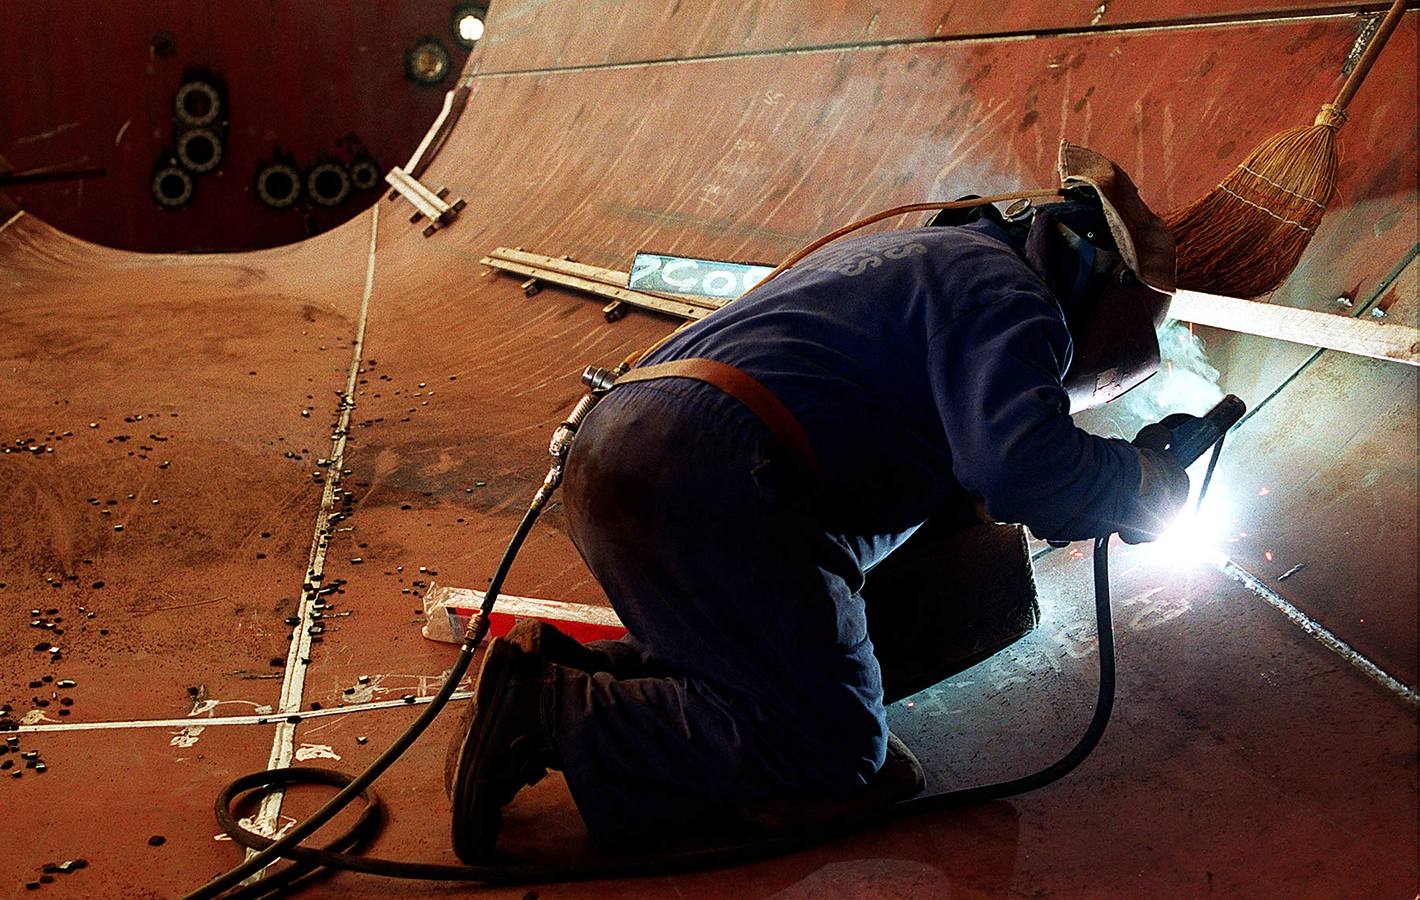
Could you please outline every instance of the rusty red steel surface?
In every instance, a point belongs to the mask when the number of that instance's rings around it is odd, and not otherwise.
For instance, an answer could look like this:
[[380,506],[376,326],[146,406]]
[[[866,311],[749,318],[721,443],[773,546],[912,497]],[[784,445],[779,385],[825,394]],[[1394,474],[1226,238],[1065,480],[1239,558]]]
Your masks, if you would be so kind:
[[[584,17],[569,16],[555,4],[538,2],[494,3],[487,36],[479,46],[487,72],[633,63],[642,61],[809,48],[827,45],[960,38],[1052,31],[1181,23],[1230,17],[1265,18],[1360,10],[1363,4],[1339,7],[1335,2],[1261,2],[1257,0],[1211,0],[1183,5],[1167,0],[1106,0],[1102,2],[1047,3],[976,0],[946,4],[917,0],[890,5],[852,0],[811,3],[745,3],[732,0],[691,0],[670,5],[626,4],[603,1],[584,5]],[[1387,5],[1370,3],[1368,9]]]
[[[113,0],[100,9],[75,0],[40,3],[0,0],[0,16],[7,24],[0,39],[0,152],[17,170],[63,164],[103,167],[105,177],[13,189],[27,208],[68,233],[106,245],[146,251],[233,250],[287,244],[350,219],[385,188],[358,192],[334,209],[303,201],[285,210],[268,209],[256,199],[253,186],[258,164],[271,161],[278,147],[293,158],[302,173],[325,157],[352,161],[352,149],[340,143],[352,132],[385,169],[406,163],[470,52],[452,41],[449,1],[365,2],[334,10],[324,3],[194,3],[189,0]],[[205,67],[223,78],[229,94],[224,160],[217,172],[197,177],[193,202],[179,211],[157,205],[149,188],[159,156],[175,151],[173,100],[187,70]],[[404,52],[426,35],[440,40],[451,55],[450,72],[441,85],[425,86],[405,77]],[[172,40],[172,54],[161,57],[149,45],[160,31]]]
[[[425,240],[403,201],[381,202],[343,478],[350,516],[331,530],[323,583],[340,585],[305,673],[301,709],[431,694],[454,649],[419,638],[418,599],[428,582],[482,587],[546,467],[545,440],[578,396],[581,366],[615,361],[668,331],[671,321],[639,313],[609,325],[595,301],[551,287],[530,298],[476,261],[498,244],[623,268],[638,248],[735,259],[777,259],[828,228],[894,202],[1049,183],[1061,133],[1119,158],[1158,206],[1204,190],[1260,137],[1305,118],[1332,88],[1355,25],[1331,20],[966,45],[933,44],[542,75],[474,77],[471,106],[425,179],[469,200],[457,224]],[[0,368],[5,374],[0,436],[53,444],[54,452],[0,454],[1,700],[30,712],[29,680],[42,671],[77,680],[69,721],[188,717],[197,698],[243,701],[211,710],[222,716],[277,702],[270,657],[285,654],[320,499],[316,461],[327,456],[359,330],[373,213],[294,247],[223,257],[136,256],[83,245],[26,216],[0,230]],[[1121,666],[1120,714],[1097,754],[1070,780],[1030,797],[896,824],[819,850],[730,872],[539,889],[547,897],[785,895],[1202,893],[1394,895],[1416,883],[1414,713],[1210,568],[1175,568],[1122,548],[1115,562]],[[1311,467],[1272,507],[1251,509],[1279,550],[1314,555],[1330,535],[1301,525],[1329,515],[1342,533],[1283,593],[1398,669],[1414,631],[1400,539],[1372,566],[1373,527],[1415,512],[1414,450],[1400,433],[1416,412],[1398,367],[1324,357],[1247,425],[1220,483]],[[241,854],[213,839],[209,803],[220,781],[265,764],[272,727],[210,726],[189,749],[170,744],[179,729],[22,734],[50,760],[51,772],[0,783],[0,877],[20,886],[43,855],[72,852],[30,832],[83,835],[90,868],[60,885],[73,893],[174,893],[203,881]],[[1040,564],[1047,620],[1030,642],[892,710],[893,724],[923,756],[934,788],[1014,775],[1045,763],[1079,734],[1094,686],[1088,562],[1059,552]],[[1386,56],[1352,112],[1342,200],[1278,302],[1312,306],[1341,285],[1372,290],[1415,241],[1414,63]],[[378,852],[451,863],[441,766],[462,702],[381,783],[394,820]],[[564,535],[556,507],[534,533],[505,586],[511,594],[605,602]],[[509,846],[546,855],[589,853],[559,780],[542,783],[508,814]],[[302,721],[294,744],[328,747],[346,771],[370,760],[414,714],[402,706]],[[1250,338],[1222,338],[1225,382],[1252,400],[1271,391],[1305,355]],[[103,597],[51,666],[35,650],[27,611],[64,597],[64,611]],[[1387,392],[1336,458],[1287,423],[1287,411],[1314,406],[1323,431],[1374,390]],[[201,849],[146,869],[150,820]],[[385,881],[341,875],[326,890],[341,895],[389,894]],[[203,771],[158,795],[170,768],[197,752]],[[555,32],[518,37],[530,59],[550,49]],[[100,514],[111,498],[132,519],[120,534]],[[709,44],[733,38],[698,4]],[[67,781],[84,772],[85,802],[63,803]],[[1402,51],[1417,40],[1413,14],[1394,39]],[[536,6],[495,8],[490,29]],[[1348,625],[1363,595],[1368,632]],[[1328,478],[1346,485],[1333,497],[1314,496]]]
[[[77,898],[105,896],[149,897],[174,896],[197,876],[218,871],[238,855],[229,841],[214,839],[219,832],[211,813],[212,798],[236,773],[264,766],[271,742],[268,730],[207,726],[190,745],[176,728],[123,732],[83,732],[55,735],[21,735],[21,747],[38,749],[49,769],[41,775],[27,769],[19,780],[8,778],[15,770],[0,771],[0,838],[0,882],[7,897],[29,895],[23,886],[42,877],[44,865],[82,858],[88,865],[69,874],[50,874],[55,883],[44,885],[44,896]],[[18,752],[0,756],[0,762],[12,760],[19,764]]]

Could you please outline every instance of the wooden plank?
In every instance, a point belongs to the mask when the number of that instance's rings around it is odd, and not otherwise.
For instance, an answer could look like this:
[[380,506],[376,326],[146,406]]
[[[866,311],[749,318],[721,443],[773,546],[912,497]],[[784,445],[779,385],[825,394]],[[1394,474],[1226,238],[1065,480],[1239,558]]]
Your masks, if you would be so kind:
[[[1370,357],[1420,365],[1420,335],[1414,327],[1191,291],[1178,291],[1169,310],[1173,318],[1187,322]],[[625,289],[627,273],[501,246],[482,260],[484,264],[603,296],[659,312],[697,319],[711,311],[699,302],[716,303],[712,298],[697,298],[693,301]]]
[[1174,296],[1169,315],[1182,321],[1375,358],[1420,365],[1420,334],[1415,327],[1254,301],[1181,290]]
[[666,299],[566,273],[553,271],[546,268],[485,256],[479,262],[493,268],[531,277],[549,283],[556,284],[619,301],[634,306],[687,319],[700,319],[712,311],[707,308],[673,300]]

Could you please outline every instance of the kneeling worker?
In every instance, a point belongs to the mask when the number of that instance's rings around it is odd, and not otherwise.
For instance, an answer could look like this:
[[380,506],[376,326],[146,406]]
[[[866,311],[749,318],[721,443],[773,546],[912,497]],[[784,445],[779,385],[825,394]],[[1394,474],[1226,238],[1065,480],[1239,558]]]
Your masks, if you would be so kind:
[[1076,540],[1119,533],[1130,543],[1152,539],[1188,497],[1188,476],[1163,453],[1083,432],[1070,420],[1071,409],[1111,400],[1158,368],[1157,335],[1173,289],[1174,241],[1119,167],[1083,148],[1061,144],[1062,199],[1008,219],[988,205],[941,225],[874,234],[830,244],[744,297],[676,334],[623,377],[584,421],[568,460],[564,500],[572,539],[629,631],[624,640],[581,645],[544,623],[524,622],[488,648],[467,727],[450,749],[456,851],[466,862],[488,860],[505,804],[548,769],[561,769],[592,837],[608,845],[720,821],[764,822],[763,810],[827,817],[905,799],[923,788],[921,766],[887,730],[880,669],[867,633],[861,589],[866,574],[940,509],[970,503],[992,520],[1022,523],[1043,539]]

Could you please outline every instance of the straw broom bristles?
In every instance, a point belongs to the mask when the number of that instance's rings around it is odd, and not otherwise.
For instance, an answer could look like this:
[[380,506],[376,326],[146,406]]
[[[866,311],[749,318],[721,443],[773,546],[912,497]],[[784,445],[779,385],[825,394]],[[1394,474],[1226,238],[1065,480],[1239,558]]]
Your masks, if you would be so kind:
[[1404,0],[1395,0],[1334,102],[1323,105],[1312,126],[1284,131],[1265,140],[1215,189],[1194,202],[1164,217],[1175,238],[1178,255],[1177,283],[1179,288],[1251,299],[1276,289],[1294,270],[1335,194],[1338,163],[1337,132],[1346,119],[1345,109],[1404,11]]
[[1335,193],[1338,161],[1336,132],[1345,118],[1344,112],[1327,103],[1313,126],[1284,131],[1265,140],[1214,190],[1165,218],[1178,246],[1177,284],[1181,288],[1250,299],[1277,288],[1296,266]]

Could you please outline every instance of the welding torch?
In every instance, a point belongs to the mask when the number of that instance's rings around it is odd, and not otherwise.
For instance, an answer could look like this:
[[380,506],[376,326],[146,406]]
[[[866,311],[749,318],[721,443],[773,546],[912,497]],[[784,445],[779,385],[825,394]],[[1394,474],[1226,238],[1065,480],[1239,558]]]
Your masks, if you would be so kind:
[[1228,430],[1240,420],[1246,411],[1246,405],[1238,396],[1229,394],[1203,415],[1171,414],[1159,422],[1145,426],[1135,439],[1134,444],[1167,453],[1179,466],[1187,468],[1212,447],[1219,444]]
[[1208,491],[1222,448],[1223,440],[1228,431],[1241,420],[1247,409],[1245,403],[1237,395],[1228,394],[1201,416],[1177,413],[1167,416],[1159,422],[1148,425],[1139,432],[1134,441],[1135,446],[1148,447],[1167,454],[1184,470],[1211,448],[1213,453],[1208,464],[1194,511],[1200,510]]

